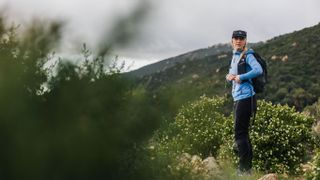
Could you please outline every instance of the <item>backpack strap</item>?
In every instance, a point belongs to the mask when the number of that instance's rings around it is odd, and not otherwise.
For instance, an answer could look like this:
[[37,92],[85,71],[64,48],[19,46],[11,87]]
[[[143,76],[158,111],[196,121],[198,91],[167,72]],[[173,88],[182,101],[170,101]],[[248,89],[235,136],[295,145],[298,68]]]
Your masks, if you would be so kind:
[[[256,113],[254,109],[254,95],[252,94],[251,97],[251,119],[250,117],[251,121],[251,126],[255,125],[254,124],[255,119],[256,115]],[[251,52],[247,53],[248,52],[246,47],[245,50],[242,52],[241,57],[241,58],[245,58],[244,59],[245,64],[247,64],[247,54],[252,54],[254,57],[255,52]],[[252,90],[251,88],[251,93],[254,93],[253,92],[253,87],[252,82],[249,81],[251,80],[246,80],[243,82],[249,82],[252,86],[251,85]]]
[[247,48],[246,46],[240,55],[240,59],[239,57],[240,60],[244,57],[242,56],[246,57],[246,53],[248,49]]
[[[256,54],[252,49],[248,51],[247,49],[244,55],[243,55],[246,60],[247,55],[252,54],[255,58],[255,54]],[[247,61],[246,62],[247,64]]]

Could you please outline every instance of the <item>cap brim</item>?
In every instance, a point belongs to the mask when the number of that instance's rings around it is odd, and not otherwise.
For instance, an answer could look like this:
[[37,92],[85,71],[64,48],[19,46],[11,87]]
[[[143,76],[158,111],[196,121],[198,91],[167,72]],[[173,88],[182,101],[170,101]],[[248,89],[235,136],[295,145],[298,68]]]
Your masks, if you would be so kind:
[[241,37],[242,38],[246,38],[246,36],[238,35],[234,35],[236,36],[232,36],[232,38]]

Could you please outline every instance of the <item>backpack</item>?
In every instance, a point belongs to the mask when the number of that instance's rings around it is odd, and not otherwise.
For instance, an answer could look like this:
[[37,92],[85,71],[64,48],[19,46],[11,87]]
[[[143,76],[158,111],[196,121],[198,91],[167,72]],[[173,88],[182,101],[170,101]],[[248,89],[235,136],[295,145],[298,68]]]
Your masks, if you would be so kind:
[[[263,70],[263,73],[260,75],[252,79],[252,85],[254,89],[255,93],[261,93],[264,91],[266,83],[267,83],[267,64],[266,62],[258,53],[254,52],[253,55],[257,61],[261,66]],[[246,67],[246,55],[244,55],[241,59],[238,64],[238,74],[243,74],[247,72]],[[243,82],[247,82],[249,80],[247,80]]]

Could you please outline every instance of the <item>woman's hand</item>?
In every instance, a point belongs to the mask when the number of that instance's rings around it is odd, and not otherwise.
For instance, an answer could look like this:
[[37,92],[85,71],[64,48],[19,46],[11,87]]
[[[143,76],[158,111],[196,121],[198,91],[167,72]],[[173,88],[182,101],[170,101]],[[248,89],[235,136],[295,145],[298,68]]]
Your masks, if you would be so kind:
[[234,79],[235,81],[236,82],[240,84],[241,83],[240,76],[238,75],[236,75]]
[[227,74],[226,77],[227,80],[230,81],[235,80],[235,78],[236,76],[232,74]]

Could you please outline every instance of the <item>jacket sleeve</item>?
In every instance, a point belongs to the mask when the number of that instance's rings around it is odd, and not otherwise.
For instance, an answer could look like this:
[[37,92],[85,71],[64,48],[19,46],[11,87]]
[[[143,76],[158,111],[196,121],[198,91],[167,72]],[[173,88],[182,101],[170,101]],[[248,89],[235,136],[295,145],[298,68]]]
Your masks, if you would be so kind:
[[261,66],[257,61],[255,57],[254,58],[253,54],[248,54],[246,59],[247,63],[251,68],[251,70],[244,74],[242,74],[239,76],[240,80],[246,80],[254,78],[262,74],[263,72],[263,70]]

